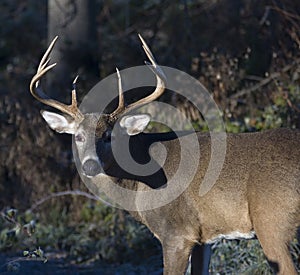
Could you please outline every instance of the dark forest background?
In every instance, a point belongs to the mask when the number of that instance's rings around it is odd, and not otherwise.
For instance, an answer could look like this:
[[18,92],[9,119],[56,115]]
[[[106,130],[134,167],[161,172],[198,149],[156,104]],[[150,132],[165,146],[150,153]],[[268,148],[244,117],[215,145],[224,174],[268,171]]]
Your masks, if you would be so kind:
[[[60,35],[58,50],[53,53],[53,60],[59,64],[47,79],[47,94],[59,100],[69,102],[72,79],[80,73],[79,98],[83,97],[98,81],[115,71],[115,67],[122,69],[143,64],[145,58],[136,33],[141,33],[161,65],[177,68],[194,76],[210,91],[222,111],[227,131],[232,132],[256,131],[279,127],[300,128],[300,1],[290,0],[184,0],[180,1],[162,0],[135,1],[125,0],[108,1],[92,0],[47,0],[1,0],[0,5],[0,205],[4,219],[0,222],[0,251],[31,251],[40,246],[45,251],[64,251],[77,263],[97,260],[117,264],[130,261],[138,263],[160,254],[160,246],[144,227],[137,224],[121,210],[110,208],[103,204],[79,195],[60,196],[58,192],[80,190],[84,196],[88,191],[80,180],[73,162],[70,137],[57,135],[48,128],[38,112],[43,106],[31,97],[29,90],[29,82],[49,41],[56,35]],[[212,264],[212,271],[228,275],[228,267],[249,270],[250,266],[240,255],[236,263],[233,254],[249,249],[248,245],[240,245],[238,249],[225,242],[214,250],[216,260]],[[190,103],[174,96],[164,96],[161,100],[175,104],[186,113],[199,129],[205,129],[205,123]],[[250,250],[254,258],[253,262],[260,262],[262,271],[268,267],[258,245],[254,244]],[[24,225],[26,230],[34,224],[35,234],[24,234]],[[300,251],[295,245],[294,252],[296,261]]]

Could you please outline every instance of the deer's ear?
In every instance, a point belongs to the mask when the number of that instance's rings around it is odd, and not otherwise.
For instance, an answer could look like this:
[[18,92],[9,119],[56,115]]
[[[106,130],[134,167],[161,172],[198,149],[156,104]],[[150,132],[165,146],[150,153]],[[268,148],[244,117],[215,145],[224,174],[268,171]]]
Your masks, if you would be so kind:
[[127,134],[131,136],[136,135],[144,131],[151,119],[151,117],[147,114],[143,114],[139,115],[134,115],[130,116],[130,115],[122,117],[120,121],[120,125],[121,127],[126,129]]
[[76,128],[75,121],[72,119],[56,113],[47,111],[41,111],[41,114],[51,129],[52,129],[59,133],[63,133],[74,134],[76,130]]

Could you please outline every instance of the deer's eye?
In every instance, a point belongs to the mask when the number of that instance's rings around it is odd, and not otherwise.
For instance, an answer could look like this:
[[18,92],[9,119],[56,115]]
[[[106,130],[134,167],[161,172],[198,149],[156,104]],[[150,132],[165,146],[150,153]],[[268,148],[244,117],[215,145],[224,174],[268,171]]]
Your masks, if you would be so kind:
[[85,140],[85,138],[83,134],[76,134],[75,137],[75,141],[78,142],[83,143]]

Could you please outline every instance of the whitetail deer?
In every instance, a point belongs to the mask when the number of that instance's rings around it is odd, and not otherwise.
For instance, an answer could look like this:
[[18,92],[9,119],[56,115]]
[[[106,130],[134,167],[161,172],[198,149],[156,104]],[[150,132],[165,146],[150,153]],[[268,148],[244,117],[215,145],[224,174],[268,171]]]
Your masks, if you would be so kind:
[[[220,238],[251,238],[256,234],[266,256],[277,273],[286,275],[297,274],[287,247],[300,224],[300,130],[278,129],[262,132],[227,135],[227,150],[223,167],[218,179],[210,191],[203,196],[199,196],[199,188],[208,166],[211,153],[211,143],[210,134],[197,132],[197,140],[201,149],[201,155],[190,156],[199,162],[196,174],[184,192],[168,204],[151,210],[143,211],[131,211],[132,215],[147,226],[161,242],[163,250],[164,274],[184,274],[192,248],[196,244],[209,244]],[[72,92],[72,105],[66,105],[50,98],[44,94],[39,84],[40,79],[56,64],[49,65],[49,56],[56,39],[51,44],[42,59],[35,75],[32,79],[30,85],[31,94],[39,101],[64,113],[65,115],[45,111],[41,114],[51,128],[60,133],[66,133],[74,135],[78,156],[82,165],[82,171],[85,176],[95,182],[109,194],[109,186],[104,183],[107,178],[117,185],[131,190],[146,191],[153,189],[162,190],[168,183],[169,176],[174,174],[180,155],[179,141],[188,141],[189,134],[185,132],[178,136],[175,132],[151,134],[142,133],[152,118],[146,114],[127,114],[133,109],[157,99],[165,91],[165,75],[156,62],[149,48],[141,37],[144,50],[151,62],[157,81],[157,86],[152,94],[125,107],[123,96],[121,80],[119,72],[119,103],[117,109],[110,114],[82,113],[77,106],[75,88]],[[142,176],[130,174],[121,168],[115,160],[112,150],[112,142],[118,148],[125,136],[130,136],[129,149],[132,156],[139,163],[149,162],[149,148],[155,146],[157,142],[165,146],[167,154],[165,161],[153,175]],[[132,204],[143,204],[137,199]],[[97,126],[91,132],[91,125]]]

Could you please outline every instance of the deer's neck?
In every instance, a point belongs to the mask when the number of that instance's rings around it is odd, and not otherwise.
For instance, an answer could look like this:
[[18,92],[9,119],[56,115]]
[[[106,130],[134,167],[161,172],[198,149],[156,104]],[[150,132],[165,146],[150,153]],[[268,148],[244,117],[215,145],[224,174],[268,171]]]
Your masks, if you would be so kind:
[[[174,139],[177,136],[172,133],[168,134],[142,134],[135,136],[131,137],[129,141],[129,149],[131,161],[135,162],[142,167],[138,172],[130,171],[132,167],[124,167],[116,161],[113,162],[105,172],[109,176],[113,178],[121,184],[125,184],[127,188],[132,189],[137,187],[132,187],[133,181],[136,184],[140,183],[144,184],[153,189],[156,189],[164,186],[167,182],[167,178],[163,169],[154,159],[151,159],[150,151],[150,147],[157,142],[163,143],[165,141]],[[154,172],[148,173],[147,167],[151,161],[152,168]],[[132,168],[136,169],[135,167]]]

